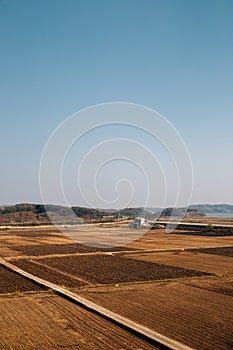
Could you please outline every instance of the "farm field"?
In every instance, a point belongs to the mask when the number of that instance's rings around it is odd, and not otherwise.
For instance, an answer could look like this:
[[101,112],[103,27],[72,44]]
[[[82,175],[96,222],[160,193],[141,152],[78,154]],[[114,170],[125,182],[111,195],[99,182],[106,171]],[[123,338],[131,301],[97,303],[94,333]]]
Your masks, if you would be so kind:
[[[170,337],[199,350],[219,349],[231,349],[233,344],[232,341],[232,328],[233,308],[231,296],[203,289],[188,285],[184,282],[165,282],[161,283],[154,283],[129,286],[107,287],[96,290],[91,289],[84,291],[78,293],[83,296],[109,309]],[[206,280],[202,280],[204,286]]]
[[232,257],[226,256],[212,255],[212,256],[202,253],[202,250],[198,250],[188,251],[159,252],[155,252],[128,254],[126,256],[136,259],[163,264],[168,264],[174,266],[180,267],[186,269],[190,269],[218,275],[223,275],[232,274],[232,265],[233,261]]
[[215,255],[226,256],[233,257],[233,247],[222,247],[218,248],[202,248],[198,250],[195,251],[206,254],[211,254]]
[[42,288],[36,284],[5,268],[0,264],[0,295],[6,293],[22,292],[31,291],[37,291],[42,290]]
[[62,272],[61,269],[57,269],[51,268],[48,266],[43,265],[36,261],[29,260],[23,259],[21,259],[16,261],[12,261],[15,265],[28,272],[40,278],[47,280],[60,286],[65,286],[69,288],[78,288],[87,284],[89,283],[81,279],[77,278],[71,274]]
[[207,217],[202,217],[194,218],[196,217],[190,218],[185,218],[184,221],[187,222],[191,222],[193,223],[198,222],[206,224],[210,224],[219,225],[217,224],[224,225],[233,225],[233,218],[227,218],[215,217],[211,217],[205,216]]
[[[95,284],[110,284],[131,282],[146,281],[186,277],[203,276],[208,274],[208,273],[185,269],[177,267],[148,262],[146,261],[141,261],[134,259],[114,256],[102,255],[92,255],[86,256],[72,256],[41,259],[38,261],[47,267],[51,267],[86,281]],[[20,259],[12,262],[19,267],[27,269],[26,263],[27,261]]]
[[[73,244],[48,244],[32,245],[28,245],[12,247],[12,249],[15,249],[21,252],[26,255],[34,256],[53,255],[65,255],[69,254],[86,253],[92,253],[102,251],[106,252],[111,251],[124,251],[125,249],[124,247],[102,248],[96,248],[76,243],[71,243]],[[127,248],[127,250],[135,250],[132,248]]]
[[[7,257],[29,255],[64,254],[89,252],[99,250],[89,246],[77,244],[59,231],[59,230],[51,226],[43,227],[30,227],[20,228],[14,227],[8,228],[0,227],[0,235],[1,239],[0,250],[0,256]],[[233,245],[233,236],[200,236],[188,235],[189,231],[181,230],[176,235],[176,231],[170,234],[165,234],[165,229],[159,229],[146,232],[142,231],[142,236],[128,244],[119,248],[125,250],[135,249],[144,250],[171,250],[178,249],[220,247]],[[75,228],[78,230],[82,230],[82,234],[89,235],[89,234],[98,236],[103,232],[111,235],[113,231],[115,235],[121,235],[126,234],[126,236],[135,235],[135,231],[124,226],[118,227],[103,228],[99,226],[89,225],[85,228]],[[116,248],[108,250],[118,250]]]
[[193,235],[191,230],[190,236],[188,230],[179,230],[179,233],[173,232],[169,234],[165,234],[163,229],[159,229],[150,231],[135,241],[126,246],[136,249],[153,250],[171,250],[178,249],[201,248],[232,246],[233,242],[233,236],[213,236]]
[[[152,230],[126,246],[101,249],[80,244],[71,240],[53,227],[15,228],[0,228],[0,257],[34,275],[71,290],[75,293],[149,328],[154,331],[183,343],[197,350],[227,350],[232,348],[233,325],[231,321],[233,317],[232,297],[233,293],[233,259],[232,254],[233,236],[192,234],[190,230],[181,230],[166,234],[164,229]],[[2,292],[0,296],[0,315],[4,314],[0,322],[0,349],[33,349],[34,342],[39,349],[55,349],[61,347],[73,349],[135,349],[140,350],[155,348],[126,331],[62,298],[37,286],[12,272],[2,267]],[[121,227],[111,227],[90,225],[82,230],[82,234],[90,234],[97,237],[104,231],[104,236],[113,232],[115,236],[119,234],[129,236],[132,229]],[[7,324],[12,331],[11,336],[6,336],[5,325],[5,314],[8,315]],[[22,281],[15,284],[15,288],[10,287],[16,275]],[[45,338],[42,338],[49,321],[52,325]],[[30,327],[30,316],[36,321]],[[90,327],[86,329],[89,321]]]
[[64,299],[49,292],[41,292],[43,293],[26,294],[18,296],[12,295],[10,296],[6,295],[0,298],[0,349],[10,349],[21,350],[30,349],[51,350],[58,349],[99,350],[113,350],[117,349],[136,350],[151,350],[156,348],[140,339],[103,319]]

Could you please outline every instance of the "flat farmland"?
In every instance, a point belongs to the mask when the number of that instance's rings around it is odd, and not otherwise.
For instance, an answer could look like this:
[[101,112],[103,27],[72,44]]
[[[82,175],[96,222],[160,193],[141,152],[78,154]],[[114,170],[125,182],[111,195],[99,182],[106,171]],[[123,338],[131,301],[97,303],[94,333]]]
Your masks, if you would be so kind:
[[202,289],[176,282],[164,282],[162,283],[154,283],[129,286],[107,287],[96,290],[90,288],[85,291],[80,291],[79,294],[90,300],[95,302],[111,310],[131,319],[167,336],[177,340],[194,348],[206,350],[215,349],[221,350],[232,349],[233,344],[232,339],[233,325],[232,327],[233,312],[232,297],[230,296]]
[[24,259],[20,259],[16,261],[12,260],[13,264],[26,271],[33,275],[46,280],[52,283],[54,283],[60,286],[64,286],[70,288],[79,288],[87,284],[87,282],[79,278],[77,278],[73,275],[69,273],[65,273],[63,272],[59,269],[55,269],[45,265],[38,263],[40,262]]
[[[140,261],[135,259],[99,254],[101,255],[79,256],[72,256],[40,259],[40,263],[46,266],[51,267],[82,279],[85,281],[97,284],[109,284],[144,281],[149,281],[167,279],[208,275],[208,273],[161,264],[153,263],[145,261]],[[25,261],[19,260],[14,262],[15,265],[22,267]]]
[[[93,225],[89,225],[86,227],[77,227],[73,230],[63,229],[67,231],[67,235],[77,232],[77,237],[85,241],[85,238],[92,236],[94,241],[102,237],[103,239],[108,236],[126,236],[126,238],[132,238],[133,242],[122,246],[126,249],[130,247],[138,249],[164,249],[210,247],[233,246],[233,235],[224,237],[220,235],[219,237],[211,236],[192,236],[190,230],[181,230],[175,231],[169,234],[165,234],[165,229],[151,230],[152,231],[142,230],[137,230],[131,229],[125,226],[113,228],[105,228]],[[28,246],[41,244],[71,244],[75,242],[55,228],[53,227],[33,227],[15,228],[0,228],[1,245],[7,246],[10,248],[13,246]]]
[[[108,247],[104,248],[104,247],[97,248],[80,244],[78,243],[70,243],[68,244],[40,244],[34,245],[12,246],[12,249],[19,251],[23,253],[23,255],[35,256],[54,255],[63,255],[74,254],[87,253],[102,252],[100,251],[106,252],[111,251],[109,252],[123,251],[126,249],[123,247]],[[127,248],[127,250],[135,250],[132,248]]]
[[4,267],[0,264],[0,294],[9,293],[20,292],[37,291],[42,290],[42,288],[36,284],[9,270]]
[[221,247],[217,248],[204,248],[196,250],[196,252],[200,252],[200,253],[216,255],[224,256],[233,257],[233,247]]
[[206,224],[223,225],[233,225],[233,218],[210,217],[206,216],[207,217],[190,218],[186,218],[185,217],[184,222],[201,223]]
[[0,298],[0,349],[9,350],[30,350],[34,349],[47,350],[61,349],[96,350],[114,350],[118,349],[131,350],[151,350],[156,348],[133,335],[90,312],[60,297],[48,292],[43,292],[32,295],[10,296],[4,296]]
[[136,259],[163,264],[167,264],[187,269],[191,269],[213,274],[222,275],[233,274],[233,258],[228,256],[224,256],[204,254],[204,250],[200,250],[186,251],[164,252],[151,252],[145,253],[127,254],[126,256]]
[[193,235],[191,230],[191,234],[189,235],[189,231],[181,230],[176,235],[176,231],[166,234],[164,229],[160,229],[156,230],[151,230],[141,237],[133,242],[126,246],[137,249],[152,250],[165,250],[184,249],[195,248],[214,247],[233,246],[233,236],[209,236]]
[[27,227],[23,228],[12,228],[0,228],[0,257],[6,257],[21,256],[25,254],[16,247],[25,246],[29,247],[30,246],[52,244],[69,244],[73,242],[61,233],[55,228],[51,227],[41,227],[31,228]]
[[225,294],[231,296],[233,296],[233,277],[232,275],[228,277],[225,277],[227,276],[215,278],[193,279],[189,281],[185,281],[185,284],[206,290],[213,291],[218,293]]
[[[233,279],[232,262],[233,236],[194,235],[191,231],[183,230],[166,233],[164,229],[152,230],[125,246],[113,248],[107,247],[103,249],[86,246],[71,240],[53,227],[37,227],[33,228],[12,228],[0,230],[0,256],[28,272],[58,285],[63,286],[88,299],[168,337],[177,340],[198,350],[227,350],[232,348],[232,312]],[[0,349],[54,349],[58,348],[83,349],[128,349],[141,350],[155,348],[127,332],[48,291],[32,289],[21,290],[19,285],[10,292],[16,294],[2,294],[0,298],[1,327],[0,336]],[[123,227],[114,227],[89,225],[87,228],[80,227],[82,238],[89,234],[94,242],[103,232],[103,237],[112,234],[116,237],[125,233],[125,237],[135,234],[135,230]],[[5,327],[9,327],[11,333],[8,337]],[[3,285],[10,285],[9,278]],[[73,231],[78,228],[66,228]],[[2,293],[9,293],[6,289]]]

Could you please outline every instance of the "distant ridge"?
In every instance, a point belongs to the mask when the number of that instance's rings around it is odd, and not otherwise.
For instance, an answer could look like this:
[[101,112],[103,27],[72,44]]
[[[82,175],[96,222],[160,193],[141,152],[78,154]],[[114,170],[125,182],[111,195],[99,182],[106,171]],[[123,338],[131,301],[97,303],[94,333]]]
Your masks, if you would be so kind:
[[206,216],[206,214],[199,210],[195,208],[167,208],[163,210],[162,211],[160,216],[163,217],[168,217],[172,216],[179,217],[201,217]]
[[198,217],[204,216],[212,213],[225,214],[233,214],[233,205],[225,204],[202,204],[192,205],[187,208],[150,208],[144,209],[140,207],[132,208],[126,208],[121,210],[107,209],[109,210],[102,209],[88,208],[77,206],[70,207],[48,204],[49,205],[38,204],[23,203],[19,204],[6,206],[0,206],[0,225],[23,225],[21,226],[32,225],[51,224],[51,217],[53,222],[61,224],[72,224],[86,222],[108,222],[123,219],[125,220],[134,218],[140,215],[149,219],[154,219],[159,216],[163,216],[166,217],[172,214],[175,216]]
[[[51,217],[53,222],[61,224],[72,224],[86,222],[98,222],[113,221],[119,219],[133,219],[143,211],[143,208],[127,208],[120,210],[105,210],[75,206],[70,208],[68,207],[48,204],[48,205],[24,203],[8,206],[0,206],[0,225],[6,225],[11,224],[30,225],[51,224]],[[154,214],[144,212],[144,215],[150,217]]]
[[199,204],[195,205],[192,205],[188,208],[197,209],[205,213],[205,214],[212,213],[233,213],[233,205],[225,204]]
[[[190,205],[189,207],[184,207],[176,208],[176,210],[179,210],[184,211],[190,209],[198,210],[199,211],[207,215],[213,213],[226,214],[228,213],[233,214],[233,205],[225,204],[198,204],[194,205]],[[168,208],[160,208],[156,207],[156,208],[151,207],[146,209],[152,212],[160,212],[166,209],[170,209]]]

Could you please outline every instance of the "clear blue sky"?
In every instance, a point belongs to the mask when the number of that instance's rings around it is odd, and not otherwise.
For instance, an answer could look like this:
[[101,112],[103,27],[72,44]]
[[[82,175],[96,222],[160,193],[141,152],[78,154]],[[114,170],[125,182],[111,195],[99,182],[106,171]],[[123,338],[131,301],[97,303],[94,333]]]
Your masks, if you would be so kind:
[[131,0],[101,1],[55,0],[0,0],[0,113],[1,119],[0,140],[1,172],[0,205],[21,202],[40,202],[39,180],[39,166],[41,154],[47,140],[54,129],[70,115],[85,107],[104,102],[115,101],[133,102],[155,109],[167,118],[179,131],[188,147],[193,163],[195,181],[192,203],[233,203],[233,19],[233,2],[229,0],[149,0],[143,1]]

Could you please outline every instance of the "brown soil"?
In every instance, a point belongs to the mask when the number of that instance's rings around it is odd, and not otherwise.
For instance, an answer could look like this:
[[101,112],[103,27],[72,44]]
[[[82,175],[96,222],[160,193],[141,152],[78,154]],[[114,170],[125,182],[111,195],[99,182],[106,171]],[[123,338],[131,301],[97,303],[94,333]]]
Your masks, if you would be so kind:
[[199,223],[209,224],[222,225],[233,225],[233,218],[221,218],[211,217],[205,216],[207,217],[202,217],[194,218],[196,217],[191,218],[187,218],[183,219],[184,222]]
[[219,255],[211,256],[206,254],[198,253],[197,250],[193,250],[193,252],[189,251],[163,252],[139,253],[131,254],[127,254],[127,256],[136,259],[170,265],[180,267],[187,269],[191,269],[219,275],[224,275],[233,273],[232,267],[233,265],[233,258],[226,256],[217,256]]
[[[137,240],[129,244],[128,243],[128,247],[139,249],[164,249],[168,250],[184,248],[197,248],[212,247],[233,246],[233,236],[224,236],[216,237],[210,236],[188,235],[180,234],[175,231],[172,233],[164,233],[164,230],[152,230]],[[186,231],[182,230],[182,234]]]
[[[126,254],[120,251],[109,255],[102,252],[92,252],[80,251],[90,248],[77,245],[53,227],[0,229],[0,256],[4,257],[31,273],[55,283],[71,288],[77,288],[77,293],[147,326],[156,331],[187,344],[198,350],[228,350],[232,348],[232,324],[233,314],[232,301],[233,283],[232,258],[229,254],[229,249],[221,248],[233,246],[233,236],[223,236],[215,237],[187,234],[182,234],[178,231],[167,234],[164,229],[150,231],[140,238],[121,248],[126,251],[130,248],[141,250],[140,254],[134,251]],[[65,348],[86,350],[125,349],[141,350],[153,348],[127,333],[89,313],[87,318],[86,311],[45,291],[35,294],[20,294],[11,298],[1,295],[0,302],[0,349],[50,349]],[[124,228],[104,228],[91,226],[83,230],[84,235],[91,233],[92,237],[110,234],[124,234]],[[3,287],[9,289],[16,276],[13,272],[14,278],[1,278]],[[216,247],[215,254],[207,254],[201,248]],[[21,291],[20,282],[12,292]],[[171,278],[177,279],[169,282],[161,279]],[[133,235],[135,231],[127,230],[127,234]],[[119,284],[119,286],[110,286],[105,283]],[[209,276],[199,271],[215,274]],[[181,251],[186,248],[194,250]],[[167,252],[157,252],[164,249]],[[222,255],[215,255],[220,251]],[[214,223],[212,220],[206,223]]]
[[42,290],[42,288],[36,284],[11,271],[0,265],[0,294],[9,293],[19,292],[36,291]]
[[151,350],[157,348],[141,340],[107,321],[60,297],[49,293],[39,293],[41,294],[27,295],[19,297],[4,297],[0,299],[0,348],[5,350],[9,349],[14,350],[30,350],[34,349],[47,350],[63,349],[78,350],[114,350],[118,349],[131,350]]
[[[15,246],[28,246],[50,244],[68,244],[73,243],[69,238],[61,234],[57,231],[53,229],[43,228],[38,229],[30,228],[32,229],[27,228],[21,229],[12,228],[8,230],[0,230],[0,238],[1,242],[0,247],[0,256],[9,256],[17,254],[13,251],[11,254],[9,250],[15,250]],[[18,255],[22,254],[18,249]],[[6,253],[5,251],[6,248]]]
[[233,296],[233,276],[228,276],[230,277],[218,278],[212,278],[206,279],[208,278],[201,279],[197,279],[190,281],[186,281],[185,284],[191,285],[195,287],[219,293],[228,295]]
[[36,232],[28,231],[14,231],[13,234],[15,236],[21,237],[34,238],[45,238],[43,237],[50,238],[60,238],[61,236],[61,234],[56,233],[52,233],[40,231],[34,231]]
[[199,252],[204,254],[208,254],[219,255],[224,256],[233,257],[233,247],[223,247],[221,248],[205,248],[194,250],[195,252]]
[[64,286],[70,288],[78,288],[86,284],[85,282],[65,273],[62,273],[62,271],[58,271],[54,269],[37,263],[37,262],[29,260],[23,259],[19,259],[21,260],[13,261],[12,263],[17,266],[26,271],[36,276],[56,284],[60,286]]
[[85,253],[92,252],[95,250],[90,247],[84,245],[78,244],[36,244],[38,245],[33,245],[15,246],[11,248],[21,252],[25,255],[34,256],[38,256],[54,254],[66,254]]
[[205,229],[192,230],[179,229],[181,230],[176,230],[176,234],[188,235],[205,236],[210,237],[233,236],[233,228],[215,228],[211,230]]
[[217,350],[227,350],[231,349],[233,345],[232,338],[233,327],[232,323],[233,315],[232,298],[229,296],[174,282],[163,283],[165,282],[130,286],[108,287],[102,288],[95,291],[91,290],[84,292],[78,292],[83,296],[111,310],[131,319],[165,335],[175,339],[196,349],[208,350],[212,349]]
[[[187,230],[187,235],[179,234],[179,232],[186,232],[183,230],[174,232],[170,234],[166,234],[164,229],[159,229],[157,230],[152,230],[145,234],[140,238],[129,244],[121,248],[128,251],[128,248],[143,249],[166,249],[189,248],[200,248],[214,246],[212,247],[233,246],[233,236],[225,237],[197,236],[189,235]],[[11,228],[7,230],[3,229],[0,229],[1,246],[3,245],[11,249],[15,246],[30,246],[39,244],[43,245],[48,244],[55,244],[53,245],[62,244],[72,245],[74,242],[53,227],[43,227],[29,228]],[[101,235],[101,233],[117,234],[122,235],[126,231],[122,228],[113,228],[109,229],[92,226],[82,229],[85,234],[92,234]],[[135,234],[135,230],[127,229],[127,234],[131,235]]]
[[[23,254],[31,256],[53,255],[60,254],[65,254],[88,253],[102,251],[106,252],[111,251],[122,251],[126,249],[124,247],[108,248],[96,248],[76,243],[71,243],[73,244],[50,244],[42,245],[44,244],[36,245],[12,246],[12,249],[14,249],[22,252]],[[127,250],[134,250],[133,248],[129,249]]]
[[102,255],[93,255],[89,256],[70,256],[59,258],[48,258],[40,260],[40,262],[68,273],[81,278],[92,283],[107,284],[123,283],[128,282],[143,281],[158,280],[176,278],[207,275],[207,273],[171,266],[147,262],[148,261],[140,261],[133,259],[114,256]]

